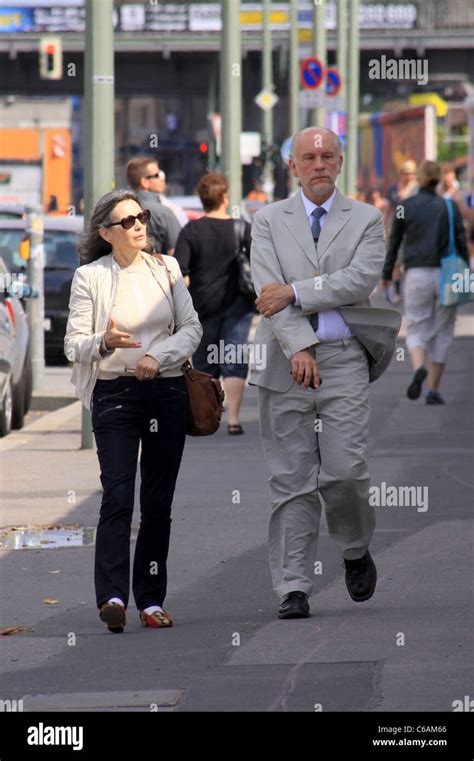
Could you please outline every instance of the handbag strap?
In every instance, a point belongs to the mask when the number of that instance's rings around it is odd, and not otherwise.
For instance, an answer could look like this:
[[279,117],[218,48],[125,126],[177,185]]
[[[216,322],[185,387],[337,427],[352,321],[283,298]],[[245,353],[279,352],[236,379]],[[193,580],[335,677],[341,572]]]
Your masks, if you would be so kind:
[[244,234],[245,228],[245,221],[239,218],[233,219],[234,232],[236,243],[236,257],[241,253],[246,253],[246,247]]
[[454,221],[453,202],[449,199],[444,199],[447,207],[448,212],[449,232],[449,256],[456,255],[455,238],[454,233]]
[[155,256],[161,263],[165,268],[165,269],[170,287],[170,290],[173,291],[173,286],[169,270],[168,269],[161,254],[156,254]]
[[[157,254],[156,257],[161,263],[165,268],[169,283],[171,292],[173,291],[173,286],[169,270],[168,269],[161,254]],[[187,358],[181,367],[184,373],[188,373],[193,370],[190,360]],[[176,333],[176,326],[174,331]]]

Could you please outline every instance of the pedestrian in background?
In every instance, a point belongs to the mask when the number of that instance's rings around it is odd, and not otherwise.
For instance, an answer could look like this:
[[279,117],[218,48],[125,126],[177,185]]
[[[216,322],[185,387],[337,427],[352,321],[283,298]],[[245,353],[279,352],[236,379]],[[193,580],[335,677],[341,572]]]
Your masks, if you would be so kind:
[[[416,177],[416,162],[410,159],[401,164],[398,182],[388,190],[388,198],[391,205],[391,222],[397,214],[399,207],[402,201],[414,195],[418,192],[418,185]],[[399,304],[402,300],[401,290],[402,274],[403,248],[401,248],[394,267],[392,278],[393,288],[395,295],[392,300],[394,304]]]
[[386,237],[387,236],[390,224],[391,210],[389,200],[383,196],[381,190],[378,188],[371,188],[366,195],[365,202],[373,206],[381,211],[383,217]]
[[[248,370],[248,365],[241,347],[247,347],[253,312],[249,299],[239,289],[239,267],[237,259],[238,240],[236,240],[234,220],[227,212],[229,201],[227,179],[217,172],[212,172],[201,178],[196,189],[206,213],[201,219],[190,221],[182,230],[178,239],[175,256],[188,283],[193,301],[203,327],[203,334],[201,342],[193,357],[193,365],[198,370],[209,373],[215,378],[223,377],[227,402],[228,434],[238,435],[244,432],[240,422],[240,412]],[[225,361],[210,361],[210,352],[217,349],[221,355],[221,346],[224,354],[229,352],[242,361],[229,362]],[[251,240],[249,223],[240,222],[245,226],[242,241],[246,256],[249,257]]]
[[464,197],[462,192],[460,189],[460,184],[456,178],[455,170],[451,167],[447,167],[443,170],[442,179],[437,188],[438,192],[441,197],[455,201],[459,205],[464,203]]
[[161,203],[159,196],[159,189],[162,185],[159,166],[157,160],[147,156],[132,158],[128,163],[126,169],[127,180],[131,189],[135,192],[139,200],[151,213],[148,233],[155,243],[155,253],[174,255],[177,238],[181,228],[173,212]]
[[[436,162],[424,160],[418,170],[419,192],[400,203],[403,212],[394,218],[391,230],[382,278],[384,287],[389,287],[398,251],[403,243],[403,261],[405,272],[405,298],[406,344],[409,350],[414,374],[407,391],[408,398],[414,400],[419,398],[424,380],[428,377],[427,404],[445,404],[438,390],[445,367],[447,353],[453,337],[456,307],[439,305],[440,260],[449,254],[449,221],[446,201],[437,195],[436,189],[441,177],[441,168]],[[465,259],[468,267],[468,251],[462,218],[458,206],[454,205],[454,227],[455,241],[458,252]],[[428,355],[430,359],[429,373],[424,366]]]
[[166,175],[164,171],[160,169],[157,185],[158,196],[161,203],[166,207],[170,209],[175,216],[181,228],[185,226],[189,221],[187,215],[181,207],[168,199],[166,195]]
[[[122,632],[125,625],[129,593],[130,557],[130,537],[138,454],[141,442],[140,524],[133,565],[133,592],[142,626],[171,627],[174,619],[163,609],[167,586],[167,563],[170,535],[172,501],[184,446],[188,416],[188,396],[181,366],[198,346],[202,330],[178,265],[172,257],[163,256],[164,264],[151,255],[146,235],[149,212],[142,207],[137,196],[129,191],[118,190],[108,193],[98,201],[80,248],[83,265],[76,270],[72,284],[65,344],[65,355],[75,363],[72,377],[78,396],[92,413],[92,425],[96,440],[103,492],[95,548],[95,588],[100,617],[112,632]],[[174,283],[172,292],[166,269]]]

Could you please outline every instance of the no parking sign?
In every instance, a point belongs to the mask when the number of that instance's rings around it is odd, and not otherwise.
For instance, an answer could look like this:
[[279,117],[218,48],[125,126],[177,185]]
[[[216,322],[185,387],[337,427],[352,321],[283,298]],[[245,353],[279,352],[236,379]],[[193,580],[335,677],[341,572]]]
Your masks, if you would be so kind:
[[334,68],[328,67],[325,72],[326,78],[325,90],[328,97],[332,97],[336,96],[340,91],[342,85],[341,76],[338,70]]
[[303,88],[308,89],[317,89],[321,84],[324,74],[324,68],[322,62],[317,58],[312,57],[303,60],[301,64],[301,83]]

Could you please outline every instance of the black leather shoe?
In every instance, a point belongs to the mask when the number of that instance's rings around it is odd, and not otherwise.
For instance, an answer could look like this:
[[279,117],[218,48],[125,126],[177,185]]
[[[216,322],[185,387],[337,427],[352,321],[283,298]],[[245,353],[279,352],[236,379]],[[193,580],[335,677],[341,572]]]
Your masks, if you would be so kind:
[[344,559],[346,585],[352,599],[356,602],[362,602],[368,600],[373,594],[375,589],[377,578],[377,573],[375,565],[368,550],[361,559],[351,560]]
[[280,605],[278,615],[278,619],[301,618],[306,618],[310,616],[310,610],[308,602],[308,597],[305,593],[298,591],[288,593],[284,596]]

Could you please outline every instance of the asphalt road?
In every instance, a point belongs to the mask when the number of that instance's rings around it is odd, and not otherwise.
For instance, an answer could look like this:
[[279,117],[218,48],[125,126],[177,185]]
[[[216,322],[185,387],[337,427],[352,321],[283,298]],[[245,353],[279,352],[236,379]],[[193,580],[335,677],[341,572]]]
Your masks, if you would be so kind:
[[[372,389],[370,468],[373,485],[427,487],[427,504],[377,507],[377,529],[371,549],[380,574],[377,590],[370,602],[356,605],[350,599],[344,584],[342,562],[323,522],[318,550],[323,572],[317,577],[318,590],[311,600],[312,618],[296,621],[277,621],[278,601],[272,589],[267,559],[266,534],[269,509],[266,491],[266,471],[259,438],[256,388],[248,388],[243,417],[244,437],[228,437],[225,424],[217,434],[205,439],[188,439],[174,502],[167,607],[177,620],[174,628],[161,631],[142,629],[131,600],[125,633],[110,635],[99,620],[93,593],[93,547],[0,551],[2,588],[1,627],[26,626],[34,630],[2,637],[2,699],[24,699],[24,710],[71,709],[213,711],[453,711],[454,702],[472,694],[472,564],[474,541],[472,522],[473,456],[472,411],[473,337],[456,338],[443,388],[445,407],[427,407],[422,399],[411,403],[404,395],[410,376],[408,359],[396,361]],[[79,451],[80,404],[75,404],[41,419],[4,441],[1,454],[2,526],[73,524],[95,526],[100,499],[100,486],[95,451]],[[42,603],[45,598],[59,601],[53,604]]]

